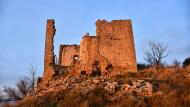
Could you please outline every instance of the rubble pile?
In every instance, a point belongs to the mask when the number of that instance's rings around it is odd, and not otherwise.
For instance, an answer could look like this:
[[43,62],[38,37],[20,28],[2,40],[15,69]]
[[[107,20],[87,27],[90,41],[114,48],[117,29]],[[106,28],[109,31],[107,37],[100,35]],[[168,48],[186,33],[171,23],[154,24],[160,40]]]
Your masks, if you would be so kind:
[[143,96],[150,96],[154,93],[156,85],[155,87],[151,82],[144,80],[131,80],[130,83],[125,82],[127,83],[120,84],[112,79],[108,77],[99,76],[95,77],[81,76],[82,75],[73,77],[69,76],[67,77],[54,80],[48,82],[50,83],[46,84],[40,84],[35,90],[36,95],[38,96],[42,96],[47,93],[50,92],[59,92],[60,90],[69,89],[69,90],[74,89],[78,89],[81,93],[86,94],[97,87],[102,87],[100,88],[104,89],[107,94],[113,94],[117,93],[138,95]]
[[143,80],[137,80],[136,82],[132,82],[132,86],[127,84],[122,85],[122,90],[123,90],[129,93],[134,94],[146,96],[151,96],[153,92],[153,88],[154,88],[152,84],[149,82],[147,82]]

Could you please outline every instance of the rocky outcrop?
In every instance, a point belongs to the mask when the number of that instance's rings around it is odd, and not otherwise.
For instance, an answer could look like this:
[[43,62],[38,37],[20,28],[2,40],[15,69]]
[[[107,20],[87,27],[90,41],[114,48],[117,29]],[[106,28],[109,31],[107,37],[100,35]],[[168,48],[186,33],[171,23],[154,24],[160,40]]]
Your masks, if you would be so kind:
[[62,90],[68,90],[77,89],[82,93],[85,95],[86,94],[94,89],[98,87],[102,88],[108,95],[116,95],[117,98],[117,94],[121,96],[128,94],[134,95],[145,96],[150,96],[155,92],[157,87],[150,81],[144,80],[132,80],[122,84],[119,84],[116,80],[115,82],[112,78],[100,76],[98,77],[90,77],[82,75],[80,76],[71,76],[63,77],[59,79],[50,81],[49,82],[48,86],[38,85],[38,86],[35,91],[36,95],[38,96],[42,96],[50,92],[58,92]]

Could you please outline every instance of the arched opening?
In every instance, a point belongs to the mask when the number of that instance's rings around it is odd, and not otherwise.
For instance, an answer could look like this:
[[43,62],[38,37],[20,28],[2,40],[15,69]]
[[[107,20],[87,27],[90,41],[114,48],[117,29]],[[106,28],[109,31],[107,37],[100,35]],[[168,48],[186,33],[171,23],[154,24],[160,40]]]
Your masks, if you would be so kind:
[[79,55],[74,55],[73,58],[73,62],[77,62],[79,59]]
[[79,55],[74,55],[72,58],[71,66],[75,66],[79,60]]

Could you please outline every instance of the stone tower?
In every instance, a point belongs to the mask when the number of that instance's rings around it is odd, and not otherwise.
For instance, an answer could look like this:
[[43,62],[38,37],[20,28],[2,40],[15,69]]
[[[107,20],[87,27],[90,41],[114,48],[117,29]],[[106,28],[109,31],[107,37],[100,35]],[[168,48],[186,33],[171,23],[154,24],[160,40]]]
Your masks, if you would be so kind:
[[136,57],[135,50],[133,33],[132,29],[132,25],[131,20],[113,20],[110,22],[103,20],[98,20],[96,23],[96,35],[98,39],[98,48],[99,54],[107,59],[108,63],[113,64],[111,65],[116,66],[126,68],[126,72],[127,71],[133,72],[137,70],[136,61]]
[[56,30],[54,24],[54,20],[52,19],[48,19],[50,20],[47,20],[46,30],[46,34],[45,47],[44,63],[44,68],[43,81],[47,81],[52,79],[54,72],[55,61],[54,56],[54,46],[53,44],[54,40],[53,40],[55,33]]

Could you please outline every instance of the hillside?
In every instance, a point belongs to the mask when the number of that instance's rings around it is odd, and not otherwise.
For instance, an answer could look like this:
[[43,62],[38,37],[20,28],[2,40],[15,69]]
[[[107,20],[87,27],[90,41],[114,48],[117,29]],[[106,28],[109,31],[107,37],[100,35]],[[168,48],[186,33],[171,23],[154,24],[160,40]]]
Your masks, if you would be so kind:
[[190,72],[189,72],[183,68],[177,67],[170,67],[166,68],[149,68],[133,73],[119,74],[113,77],[109,77],[101,76],[93,77],[84,75],[76,76],[72,76],[68,74],[65,74],[56,79],[52,80],[50,83],[50,85],[45,88],[39,84],[36,90],[34,95],[27,96],[25,99],[17,103],[16,107],[111,107],[109,106],[116,107],[132,107],[136,106],[136,107],[140,106],[145,107],[163,107],[170,106],[168,107],[181,106],[186,107],[190,106],[190,91],[189,87],[190,87],[189,83],[190,79]]

